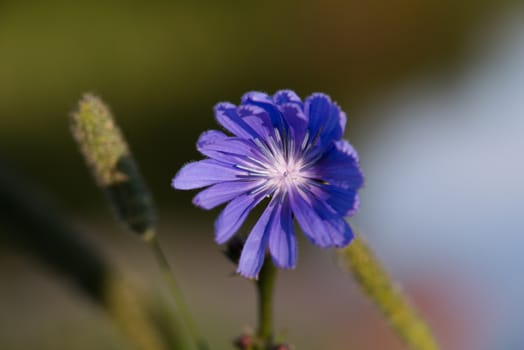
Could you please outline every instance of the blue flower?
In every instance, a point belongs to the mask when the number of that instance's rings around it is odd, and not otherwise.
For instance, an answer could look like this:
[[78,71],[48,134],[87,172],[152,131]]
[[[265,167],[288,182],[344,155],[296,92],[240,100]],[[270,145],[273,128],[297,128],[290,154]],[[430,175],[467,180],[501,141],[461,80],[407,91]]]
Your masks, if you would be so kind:
[[319,93],[309,96],[304,102],[291,90],[281,90],[272,97],[260,92],[251,92],[244,95],[239,106],[229,103],[218,103],[214,109],[217,122],[233,136],[217,130],[210,130],[203,133],[197,143],[197,150],[209,158],[185,165],[174,178],[172,184],[174,188],[186,190],[207,187],[195,196],[192,203],[207,210],[228,202],[215,222],[215,239],[218,244],[224,244],[238,231],[253,208],[266,199],[268,203],[246,240],[239,262],[237,272],[246,278],[257,278],[268,250],[276,267],[287,269],[296,267],[297,247],[293,218],[297,221],[303,232],[310,241],[319,247],[344,247],[352,241],[353,232],[343,217],[352,215],[357,210],[359,203],[357,191],[363,186],[363,176],[359,166],[357,153],[349,143],[342,139],[346,123],[345,113],[326,95]]

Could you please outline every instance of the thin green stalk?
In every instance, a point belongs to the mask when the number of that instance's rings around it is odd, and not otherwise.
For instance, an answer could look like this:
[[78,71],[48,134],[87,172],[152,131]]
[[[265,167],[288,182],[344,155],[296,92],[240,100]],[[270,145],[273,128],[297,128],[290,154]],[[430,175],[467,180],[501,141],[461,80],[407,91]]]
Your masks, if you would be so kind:
[[272,262],[266,261],[261,270],[258,281],[256,282],[258,294],[258,326],[257,337],[261,342],[264,349],[272,344],[273,338],[273,292],[276,279],[277,271]]
[[164,278],[171,292],[181,317],[189,332],[192,339],[195,343],[197,350],[210,350],[206,340],[200,334],[185,302],[183,294],[175,278],[175,276],[159,243],[154,232],[146,237],[148,237],[147,241],[152,249],[159,266],[162,272]]
[[409,349],[418,350],[435,350],[439,349],[437,342],[429,327],[410,304],[400,289],[391,279],[382,265],[376,258],[371,250],[361,236],[357,235],[353,242],[345,248],[338,251],[345,265],[352,273],[357,282],[364,292],[368,295],[381,311],[395,332],[405,343]]

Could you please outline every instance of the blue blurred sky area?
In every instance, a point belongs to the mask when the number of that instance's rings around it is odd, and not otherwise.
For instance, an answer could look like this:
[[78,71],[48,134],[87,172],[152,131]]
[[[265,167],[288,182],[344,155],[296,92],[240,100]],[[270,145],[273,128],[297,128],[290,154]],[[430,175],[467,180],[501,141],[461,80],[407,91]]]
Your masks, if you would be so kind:
[[[474,335],[481,340],[475,349],[524,349],[524,336],[520,329],[524,321],[524,275],[520,272],[524,262],[524,244],[524,158],[524,19],[522,11],[501,18],[478,35],[471,46],[473,60],[458,76],[444,81],[437,76],[427,76],[407,83],[400,89],[387,96],[367,113],[387,115],[386,121],[375,128],[362,148],[361,154],[367,175],[367,186],[362,197],[362,207],[357,221],[380,252],[400,270],[424,274],[441,272],[457,278],[464,300],[475,300],[475,311],[466,316],[472,324],[479,324],[479,314],[482,319]],[[458,307],[456,313],[465,312]]]

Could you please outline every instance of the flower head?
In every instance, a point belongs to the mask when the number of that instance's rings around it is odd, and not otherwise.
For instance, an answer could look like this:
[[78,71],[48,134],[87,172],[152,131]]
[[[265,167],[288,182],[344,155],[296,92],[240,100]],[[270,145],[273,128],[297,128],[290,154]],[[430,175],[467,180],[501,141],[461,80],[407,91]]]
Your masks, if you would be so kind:
[[197,143],[197,148],[207,159],[186,164],[173,179],[173,187],[177,189],[192,189],[208,187],[195,196],[192,203],[207,210],[228,202],[215,222],[215,241],[220,244],[225,243],[238,231],[253,208],[267,198],[268,202],[263,212],[249,234],[242,251],[237,272],[247,278],[257,278],[268,250],[275,265],[281,268],[292,268],[296,266],[297,248],[293,219],[297,221],[303,232],[310,241],[319,247],[343,247],[353,239],[353,234],[344,217],[352,215],[357,209],[359,204],[357,190],[363,186],[363,177],[359,167],[357,153],[349,143],[342,139],[347,117],[327,95],[317,93],[310,96],[303,102],[293,91],[283,90],[271,96],[258,92],[251,92],[244,95],[239,106],[228,103],[220,103],[215,106],[215,116],[218,123],[232,135],[216,130],[210,130],[203,133]]

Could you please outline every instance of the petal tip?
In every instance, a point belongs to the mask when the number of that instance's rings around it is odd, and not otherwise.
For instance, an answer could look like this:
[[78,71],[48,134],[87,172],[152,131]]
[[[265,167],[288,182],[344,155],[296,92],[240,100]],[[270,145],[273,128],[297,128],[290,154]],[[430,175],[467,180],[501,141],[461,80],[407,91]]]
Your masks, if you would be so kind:
[[300,98],[293,90],[289,89],[284,89],[277,91],[273,96],[273,101],[278,104],[291,103],[289,102],[300,103],[302,102]]
[[244,94],[241,99],[241,103],[243,104],[251,102],[271,102],[271,100],[267,94],[263,92],[257,91],[251,91]]
[[206,201],[202,201],[198,193],[194,198],[193,196],[192,202],[194,205],[200,208],[207,210],[212,209],[208,207],[205,202]]
[[254,274],[251,274],[240,270],[240,269],[241,268],[237,269],[236,273],[242,277],[250,280],[257,281],[259,276],[258,277],[258,273]]
[[226,109],[236,108],[237,107],[233,104],[229,102],[220,102],[216,104],[213,109],[214,109],[215,113],[217,111],[227,110]]
[[280,269],[287,270],[293,270],[295,269],[297,264],[296,261],[289,261],[284,263],[280,263],[277,259],[273,258],[272,257],[272,261],[275,266]]
[[214,240],[216,244],[221,245],[226,244],[230,237],[224,238],[224,234],[219,234],[219,233],[216,228],[216,224],[215,227],[215,236]]
[[308,100],[319,99],[324,99],[331,104],[332,102],[332,101],[329,95],[326,94],[321,92],[313,92],[308,98]]
[[[188,190],[200,187],[195,185],[193,179],[188,175],[188,171],[197,163],[195,162],[191,162],[184,165],[177,173],[172,180],[171,184],[174,189],[181,190]],[[191,171],[189,171],[189,175],[191,175]]]
[[180,170],[173,178],[171,181],[171,186],[175,189],[179,190],[183,190],[184,188],[182,187],[185,187],[181,185],[181,181],[179,179]]
[[345,229],[345,231],[343,235],[343,240],[340,242],[336,242],[335,247],[338,248],[342,248],[348,246],[353,240],[355,236],[352,229],[351,229],[350,225],[346,222]]

